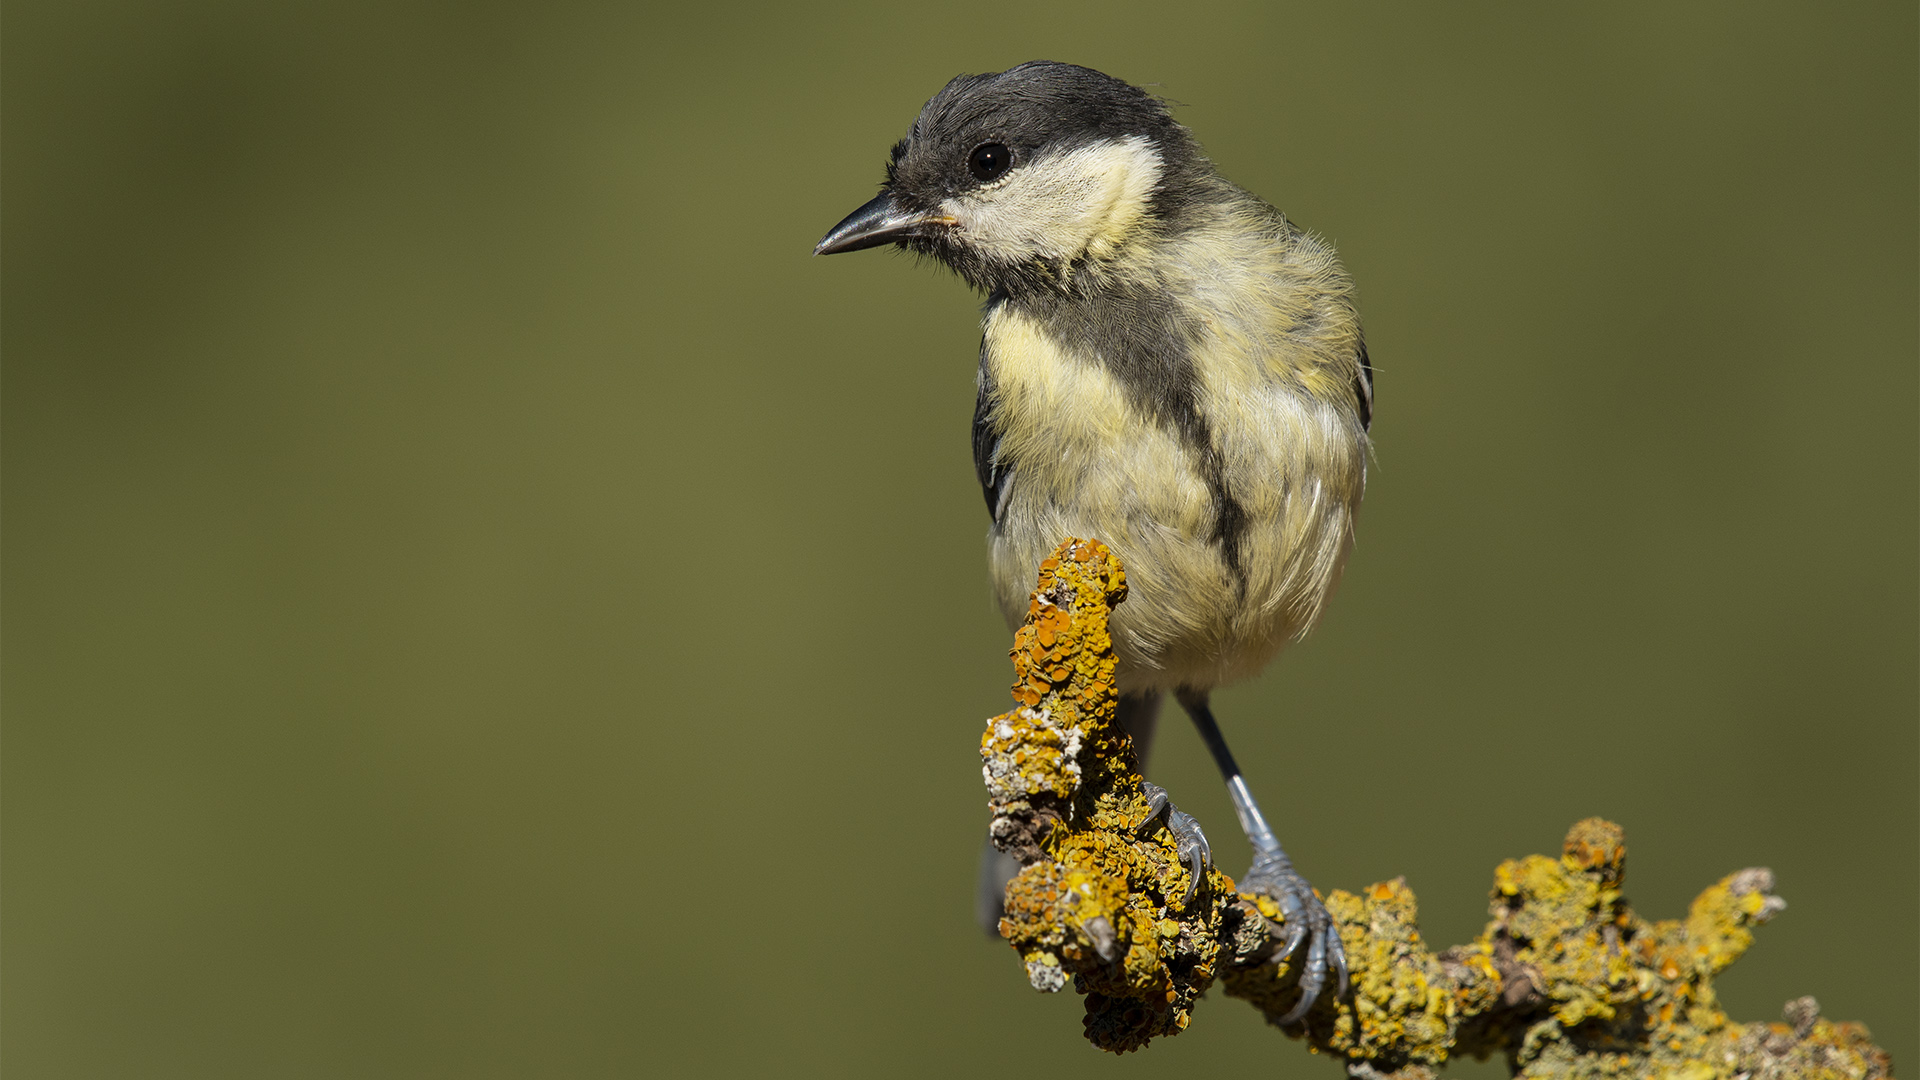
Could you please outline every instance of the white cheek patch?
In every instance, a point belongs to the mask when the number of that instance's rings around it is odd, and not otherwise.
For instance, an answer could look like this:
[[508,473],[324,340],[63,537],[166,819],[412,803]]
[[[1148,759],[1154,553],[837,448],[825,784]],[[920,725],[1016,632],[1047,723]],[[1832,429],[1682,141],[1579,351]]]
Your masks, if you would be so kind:
[[1037,257],[1072,259],[1087,255],[1098,258],[1111,254],[1139,222],[1163,170],[1160,155],[1143,136],[1131,136],[1044,156],[1013,170],[1001,184],[947,199],[940,208],[957,220],[959,233],[978,251],[1013,262]]

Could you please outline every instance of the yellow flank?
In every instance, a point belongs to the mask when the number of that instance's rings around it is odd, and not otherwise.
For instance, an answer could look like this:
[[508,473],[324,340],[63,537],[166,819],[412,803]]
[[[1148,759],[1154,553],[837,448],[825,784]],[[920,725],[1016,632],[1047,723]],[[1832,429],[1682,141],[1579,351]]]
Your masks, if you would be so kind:
[[1314,399],[1345,405],[1351,401],[1353,379],[1359,375],[1360,322],[1353,301],[1353,285],[1331,246],[1313,234],[1295,231],[1278,212],[1243,192],[1175,243],[1159,245],[1138,257],[1128,271],[1181,297],[1207,326],[1215,365],[1236,369],[1235,381],[1245,384],[1262,377],[1290,384]]
[[[1352,991],[1342,1000],[1325,995],[1288,1034],[1381,1076],[1430,1077],[1451,1058],[1501,1054],[1521,1077],[1729,1080],[1765,1076],[1871,1080],[1892,1076],[1890,1063],[1863,1026],[1823,1020],[1811,997],[1787,1003],[1783,1023],[1732,1023],[1720,1008],[1711,981],[1750,946],[1754,929],[1784,908],[1765,869],[1741,870],[1702,892],[1685,919],[1648,922],[1623,899],[1626,848],[1620,827],[1592,817],[1571,828],[1558,857],[1536,855],[1504,862],[1495,870],[1490,923],[1474,942],[1435,954],[1420,937],[1414,893],[1399,879],[1325,897],[1350,964]],[[1286,927],[1271,898],[1235,894],[1232,879],[1210,867],[1191,904],[1182,903],[1189,877],[1164,826],[1148,820],[1132,744],[1114,722],[1116,647],[1108,617],[1135,599],[1130,579],[1106,544],[1069,538],[1044,558],[1013,645],[1015,709],[989,721],[980,745],[996,843],[1024,866],[1008,887],[1002,929],[1036,989],[1082,993],[1085,1037],[1104,1050],[1125,1052],[1186,1029],[1198,999],[1216,978],[1274,1022],[1299,1000],[1297,964],[1270,962]]]

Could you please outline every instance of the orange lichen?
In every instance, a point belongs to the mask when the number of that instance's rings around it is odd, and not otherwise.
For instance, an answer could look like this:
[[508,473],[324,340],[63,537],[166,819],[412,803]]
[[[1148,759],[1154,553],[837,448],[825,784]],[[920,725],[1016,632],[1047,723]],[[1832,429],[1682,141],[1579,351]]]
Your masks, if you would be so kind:
[[1233,903],[1232,880],[1212,870],[1191,903],[1183,903],[1190,878],[1167,831],[1152,822],[1129,739],[1115,724],[1114,657],[1107,617],[1125,595],[1125,575],[1110,551],[1096,540],[1064,542],[1040,568],[1040,580],[1013,646],[1015,709],[990,721],[982,740],[983,774],[990,792],[995,842],[1022,862],[1023,870],[1009,883],[1001,932],[1022,956],[1031,984],[1042,990],[1061,990],[1070,976],[1087,1001],[1086,1034],[1097,1046],[1114,1051],[1137,1049],[1159,1035],[1178,1033],[1188,1024],[1193,1002],[1213,980],[1220,944],[1218,907]]
[[[1631,911],[1622,896],[1626,848],[1619,826],[1593,817],[1572,826],[1558,858],[1536,855],[1504,862],[1495,870],[1489,926],[1472,943],[1434,954],[1418,934],[1415,896],[1401,878],[1325,897],[1348,957],[1352,990],[1343,1000],[1325,995],[1288,1033],[1348,1062],[1353,1076],[1428,1078],[1450,1057],[1504,1054],[1518,1077],[1867,1080],[1891,1075],[1890,1064],[1861,1025],[1824,1022],[1810,997],[1788,1004],[1785,1024],[1733,1024],[1719,1008],[1711,981],[1752,944],[1753,929],[1783,908],[1766,869],[1743,869],[1702,892],[1685,919],[1649,922]],[[990,721],[980,744],[996,843],[1024,867],[1008,886],[1001,932],[1021,956],[1033,987],[1059,991],[1070,979],[1086,1001],[1085,1034],[1100,1048],[1122,1053],[1187,1028],[1195,1001],[1216,978],[1275,1022],[1299,1000],[1297,964],[1272,962],[1283,916],[1269,897],[1235,894],[1232,879],[1210,868],[1187,904],[1188,874],[1163,823],[1151,822],[1133,747],[1115,723],[1114,658],[1107,618],[1126,595],[1125,575],[1113,554],[1099,541],[1067,540],[1045,561],[1013,648],[1015,709]]]

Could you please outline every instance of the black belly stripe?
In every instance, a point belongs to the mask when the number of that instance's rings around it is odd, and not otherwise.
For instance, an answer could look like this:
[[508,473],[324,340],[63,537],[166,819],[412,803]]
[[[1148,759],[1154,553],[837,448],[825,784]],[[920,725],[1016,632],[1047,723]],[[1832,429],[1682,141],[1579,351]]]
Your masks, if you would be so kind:
[[1220,546],[1223,559],[1235,580],[1239,594],[1243,599],[1247,586],[1247,574],[1241,559],[1241,547],[1250,522],[1245,509],[1226,483],[1222,458],[1217,448],[1209,444],[1202,452],[1202,476],[1208,486],[1214,513],[1214,529],[1209,539]]
[[[1183,325],[1181,311],[1163,294],[1125,284],[1105,283],[1102,288],[1069,296],[1044,292],[1013,298],[998,292],[988,304],[1011,303],[1049,329],[1070,356],[1089,357],[1112,374],[1136,408],[1176,434],[1194,458],[1193,467],[1208,488],[1214,524],[1208,540],[1220,546],[1223,558],[1243,594],[1247,583],[1241,548],[1250,523],[1247,513],[1227,483],[1224,459],[1198,403],[1198,379],[1191,351],[1191,336]],[[976,409],[975,431],[976,463],[985,490],[989,476],[981,464],[981,432],[987,385],[983,365],[982,396]]]

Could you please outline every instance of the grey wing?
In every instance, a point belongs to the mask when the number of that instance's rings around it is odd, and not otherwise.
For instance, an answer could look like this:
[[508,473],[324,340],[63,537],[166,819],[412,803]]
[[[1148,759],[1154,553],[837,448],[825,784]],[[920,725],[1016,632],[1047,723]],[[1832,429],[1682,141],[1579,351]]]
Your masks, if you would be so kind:
[[1369,430],[1373,413],[1374,373],[1372,369],[1366,344],[1362,336],[1358,350],[1359,375],[1354,379],[1354,390],[1363,430]]
[[1001,434],[994,422],[991,409],[993,384],[983,363],[979,374],[976,404],[972,424],[972,449],[977,478],[992,519],[998,524],[1007,487],[1011,477],[1011,470],[999,461]]

